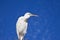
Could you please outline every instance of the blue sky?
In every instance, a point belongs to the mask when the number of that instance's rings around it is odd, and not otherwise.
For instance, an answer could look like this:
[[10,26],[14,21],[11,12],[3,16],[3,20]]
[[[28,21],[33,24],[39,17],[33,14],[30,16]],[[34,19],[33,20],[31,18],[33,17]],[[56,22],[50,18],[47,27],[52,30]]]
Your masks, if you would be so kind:
[[31,13],[39,15],[39,17],[31,17],[28,21],[29,25],[27,26],[29,26],[27,32],[27,34],[26,34],[24,39],[27,40],[25,39],[30,40],[60,40],[59,36],[60,38],[60,28],[59,30],[60,26],[60,0],[0,0],[0,40],[17,40],[16,28],[15,24],[16,26],[16,22],[18,18],[19,17],[23,15],[27,12],[31,12]]

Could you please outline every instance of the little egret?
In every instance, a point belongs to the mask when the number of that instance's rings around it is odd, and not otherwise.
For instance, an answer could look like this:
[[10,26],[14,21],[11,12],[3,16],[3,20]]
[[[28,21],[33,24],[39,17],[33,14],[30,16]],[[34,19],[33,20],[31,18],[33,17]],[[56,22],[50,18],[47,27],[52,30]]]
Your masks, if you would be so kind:
[[27,31],[28,24],[27,20],[32,16],[37,16],[37,15],[29,13],[28,11],[24,16],[19,17],[16,24],[16,29],[17,35],[19,40],[23,40],[24,37]]

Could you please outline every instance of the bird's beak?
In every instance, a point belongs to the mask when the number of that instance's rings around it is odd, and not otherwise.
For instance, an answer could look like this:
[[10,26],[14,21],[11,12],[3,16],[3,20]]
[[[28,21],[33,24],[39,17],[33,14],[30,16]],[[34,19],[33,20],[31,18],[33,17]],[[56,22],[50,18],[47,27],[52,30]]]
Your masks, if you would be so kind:
[[35,16],[37,17],[39,16],[35,14],[31,14],[31,16]]

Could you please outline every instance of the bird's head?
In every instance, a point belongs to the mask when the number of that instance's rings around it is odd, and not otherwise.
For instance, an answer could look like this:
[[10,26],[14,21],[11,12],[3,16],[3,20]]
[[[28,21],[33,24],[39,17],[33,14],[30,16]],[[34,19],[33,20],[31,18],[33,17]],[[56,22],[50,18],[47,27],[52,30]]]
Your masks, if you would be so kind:
[[39,15],[32,14],[29,12],[28,12],[23,16],[27,19],[30,18],[32,16],[36,16],[37,17]]

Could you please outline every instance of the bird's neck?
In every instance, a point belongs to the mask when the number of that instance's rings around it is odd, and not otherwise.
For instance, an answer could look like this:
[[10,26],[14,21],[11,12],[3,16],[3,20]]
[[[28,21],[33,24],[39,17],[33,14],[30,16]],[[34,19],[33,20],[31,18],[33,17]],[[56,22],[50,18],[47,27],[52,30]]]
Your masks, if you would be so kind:
[[29,18],[25,17],[24,16],[24,21],[27,22]]
[[26,22],[29,20],[27,19],[23,20]]

